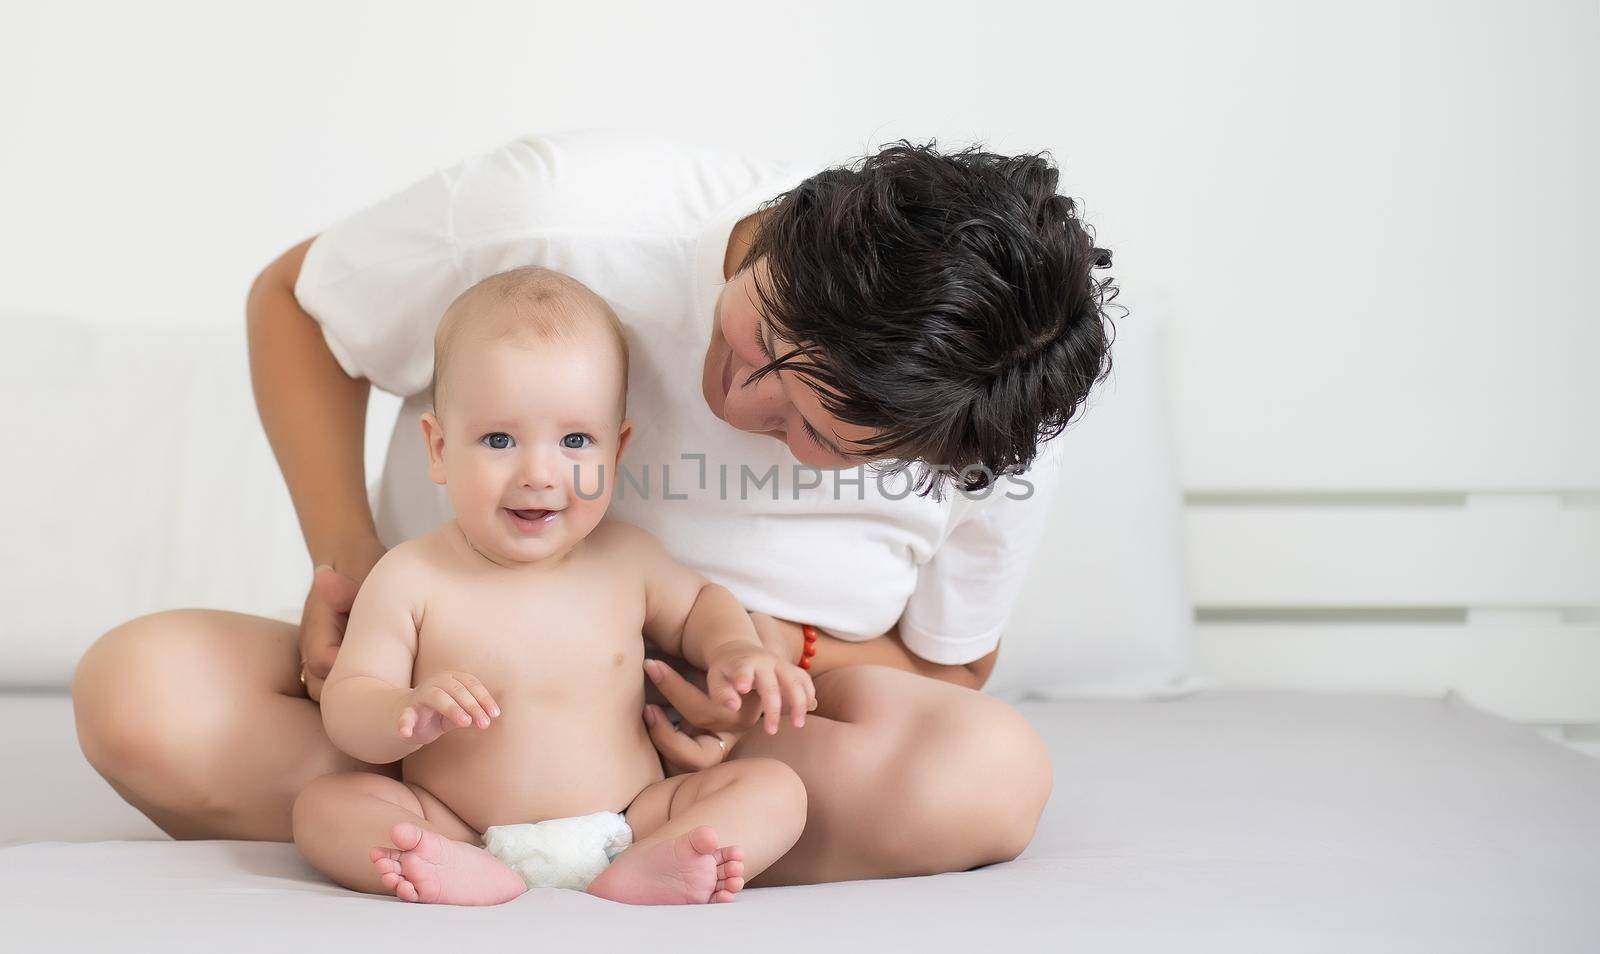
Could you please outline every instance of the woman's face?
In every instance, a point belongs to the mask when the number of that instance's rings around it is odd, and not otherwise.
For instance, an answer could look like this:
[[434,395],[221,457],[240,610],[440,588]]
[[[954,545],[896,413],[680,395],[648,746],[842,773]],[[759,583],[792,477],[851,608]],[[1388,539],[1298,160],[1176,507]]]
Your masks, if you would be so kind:
[[785,443],[798,462],[822,469],[846,468],[864,462],[866,458],[848,453],[852,442],[872,437],[873,430],[840,422],[827,412],[812,385],[788,369],[772,372],[753,384],[749,378],[754,370],[793,350],[793,345],[775,337],[772,326],[761,312],[752,271],[760,269],[763,282],[766,278],[764,259],[728,279],[717,300],[714,324],[703,370],[702,391],[712,413],[740,431],[765,434]]

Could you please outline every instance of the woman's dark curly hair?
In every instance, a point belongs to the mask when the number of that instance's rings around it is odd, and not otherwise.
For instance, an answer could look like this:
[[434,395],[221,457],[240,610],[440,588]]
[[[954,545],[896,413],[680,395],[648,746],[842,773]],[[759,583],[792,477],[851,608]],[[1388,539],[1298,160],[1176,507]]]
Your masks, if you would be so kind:
[[[917,462],[929,466],[913,481],[918,493],[938,492],[946,479],[956,479],[965,493],[983,491],[998,477],[1027,469],[1043,443],[1065,429],[1096,383],[1110,373],[1113,330],[1106,308],[1118,292],[1110,279],[1094,279],[1090,270],[1110,266],[1110,251],[1096,247],[1071,199],[1057,194],[1058,171],[1047,154],[1003,156],[972,147],[947,154],[902,140],[850,165],[821,172],[767,203],[741,269],[766,258],[768,277],[757,283],[756,292],[775,333],[797,350],[756,370],[753,380],[784,366],[819,386],[822,405],[839,420],[872,429],[878,437],[845,449],[886,463],[885,472],[898,472]],[[801,354],[809,363],[789,366]]]

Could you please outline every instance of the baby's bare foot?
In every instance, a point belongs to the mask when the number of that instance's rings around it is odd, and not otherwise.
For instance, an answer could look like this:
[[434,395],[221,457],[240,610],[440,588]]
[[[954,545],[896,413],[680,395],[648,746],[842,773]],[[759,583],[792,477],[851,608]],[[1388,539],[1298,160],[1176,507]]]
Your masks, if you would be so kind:
[[508,901],[524,893],[526,886],[520,876],[483,848],[451,840],[410,823],[398,823],[391,828],[390,837],[394,847],[373,847],[371,857],[385,887],[404,901],[469,905],[493,905]]
[[701,826],[670,840],[637,845],[620,855],[589,885],[588,893],[611,900],[634,904],[693,904],[731,901],[744,886],[742,852],[737,846],[720,848],[715,831],[708,826]]

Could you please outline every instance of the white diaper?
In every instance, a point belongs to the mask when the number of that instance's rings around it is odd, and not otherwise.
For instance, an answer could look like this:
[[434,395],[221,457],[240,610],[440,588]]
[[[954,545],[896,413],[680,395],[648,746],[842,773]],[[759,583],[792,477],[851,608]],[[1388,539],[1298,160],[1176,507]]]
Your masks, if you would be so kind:
[[623,815],[605,810],[587,815],[553,819],[535,823],[491,826],[483,833],[484,848],[513,869],[529,887],[553,887],[583,890],[623,851],[632,844],[632,833]]

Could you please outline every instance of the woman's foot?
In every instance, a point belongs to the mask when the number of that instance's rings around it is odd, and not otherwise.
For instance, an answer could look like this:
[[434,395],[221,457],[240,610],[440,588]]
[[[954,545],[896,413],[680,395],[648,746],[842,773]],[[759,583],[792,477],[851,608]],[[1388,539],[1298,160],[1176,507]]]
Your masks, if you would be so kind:
[[701,826],[670,840],[635,845],[617,857],[589,886],[587,893],[610,900],[633,904],[694,904],[731,901],[744,886],[742,851],[736,846],[720,848],[715,830],[708,826]]
[[454,841],[410,823],[401,822],[392,827],[390,837],[394,847],[377,846],[372,849],[371,857],[385,887],[404,901],[469,905],[495,905],[514,899],[527,890],[522,878],[490,853],[479,847]]

